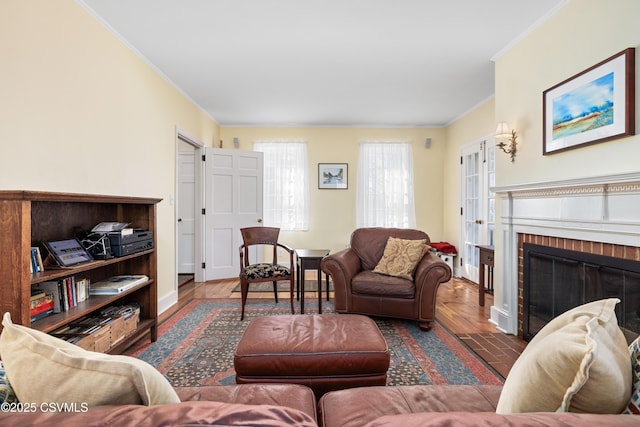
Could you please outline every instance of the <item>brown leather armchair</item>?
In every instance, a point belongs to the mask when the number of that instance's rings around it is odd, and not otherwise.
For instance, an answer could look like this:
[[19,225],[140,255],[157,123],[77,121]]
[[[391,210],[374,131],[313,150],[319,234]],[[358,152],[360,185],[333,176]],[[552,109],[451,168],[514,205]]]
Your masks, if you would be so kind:
[[390,228],[359,228],[351,234],[350,247],[324,258],[321,264],[322,270],[333,278],[335,293],[335,311],[342,313],[354,313],[417,320],[421,329],[429,331],[435,318],[436,295],[439,284],[451,279],[451,270],[448,265],[432,252],[427,251],[416,267],[413,280],[379,274],[372,271],[382,257],[388,238],[393,237],[410,240],[426,239],[428,245],[430,240],[427,234],[419,230]]

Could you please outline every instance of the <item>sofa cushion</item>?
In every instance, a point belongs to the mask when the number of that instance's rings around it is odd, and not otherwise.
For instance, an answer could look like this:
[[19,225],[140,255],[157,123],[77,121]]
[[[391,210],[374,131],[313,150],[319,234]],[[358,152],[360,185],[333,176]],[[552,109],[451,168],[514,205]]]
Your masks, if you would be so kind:
[[179,398],[167,380],[154,368],[146,362],[132,357],[91,352],[40,331],[12,323],[9,313],[5,313],[2,324],[4,328],[0,337],[0,355],[12,386],[21,401],[38,404],[50,402],[86,403],[91,407],[99,405],[130,404],[154,405],[179,402]]
[[27,413],[11,412],[0,412],[0,425],[7,426],[60,426],[69,427],[106,426],[129,427],[173,426],[192,427],[196,426],[281,427],[295,426],[302,427],[318,427],[315,419],[303,412],[292,408],[262,404],[250,405],[202,401],[193,401],[167,405],[162,405],[151,407],[136,405],[126,405],[97,407],[85,412],[36,411]]
[[353,388],[331,392],[324,395],[319,402],[319,419],[322,426],[360,427],[383,416],[417,413],[424,413],[427,419],[436,412],[448,413],[454,411],[481,412],[494,412],[503,386],[475,385],[409,385],[407,386],[388,386]]
[[250,384],[235,384],[204,386],[173,387],[182,402],[191,401],[206,401],[250,405],[266,405],[287,407],[304,412],[315,420],[317,416],[316,408],[317,402],[313,391],[307,386],[296,384],[265,384],[254,383]]
[[614,309],[620,300],[613,298],[589,303],[570,310],[553,319],[532,339],[513,366],[506,379],[497,409],[497,413],[550,412],[621,413],[629,401],[631,386],[631,368],[626,340],[618,325]]
[[[499,414],[488,412],[449,412],[447,413],[430,413],[397,415],[381,417],[372,422],[368,423],[363,427],[442,427],[446,426],[455,427],[504,426],[517,427],[515,426],[529,427],[533,426],[546,427],[624,427],[637,426],[638,421],[629,416],[625,416],[618,414],[592,414],[558,413],[504,414]],[[333,427],[331,424],[323,427]]]
[[426,239],[415,240],[411,240],[389,237],[386,244],[382,257],[374,269],[373,272],[412,280],[417,265],[424,255],[427,246]]
[[627,414],[631,414],[640,415],[640,337],[638,337],[629,345],[629,352],[631,360],[632,372],[632,386],[631,397],[626,409],[623,412]]
[[411,280],[392,276],[381,275],[370,271],[362,271],[354,276],[351,282],[351,289],[354,294],[361,295],[407,299],[412,299],[415,297],[416,289],[415,283]]

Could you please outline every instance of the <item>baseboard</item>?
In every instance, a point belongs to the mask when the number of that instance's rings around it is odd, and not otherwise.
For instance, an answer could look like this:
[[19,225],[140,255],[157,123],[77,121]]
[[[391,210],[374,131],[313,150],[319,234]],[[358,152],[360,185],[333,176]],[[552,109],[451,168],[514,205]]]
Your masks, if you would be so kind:
[[158,300],[158,315],[159,315],[168,310],[172,307],[178,303],[178,291],[176,290]]
[[511,319],[509,313],[496,307],[495,305],[490,307],[491,316],[489,320],[491,323],[495,324],[498,330],[504,333],[516,335],[518,331],[511,331],[510,329]]

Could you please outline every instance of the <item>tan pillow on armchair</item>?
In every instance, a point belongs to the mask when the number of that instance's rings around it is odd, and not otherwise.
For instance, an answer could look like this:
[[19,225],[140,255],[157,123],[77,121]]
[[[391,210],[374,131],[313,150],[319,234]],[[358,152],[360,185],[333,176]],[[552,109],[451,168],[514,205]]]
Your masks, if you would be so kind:
[[426,243],[426,239],[416,240],[408,240],[391,237],[388,238],[383,255],[372,272],[413,280],[413,274],[418,264],[429,247]]

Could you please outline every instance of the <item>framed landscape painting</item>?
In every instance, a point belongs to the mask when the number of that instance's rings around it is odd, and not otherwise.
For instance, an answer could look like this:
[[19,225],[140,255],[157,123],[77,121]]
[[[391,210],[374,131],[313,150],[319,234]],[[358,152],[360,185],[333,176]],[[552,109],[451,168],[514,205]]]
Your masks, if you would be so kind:
[[318,163],[318,189],[348,189],[348,163]]
[[591,144],[628,136],[635,134],[635,48],[629,48],[554,86],[543,92],[543,154],[547,155]]

